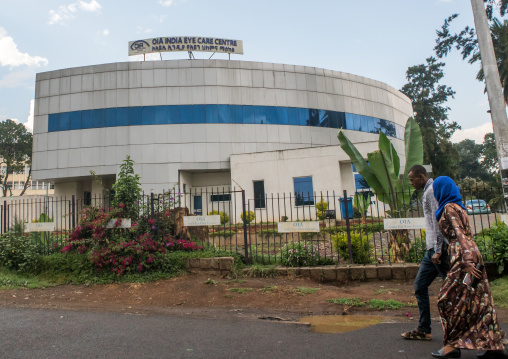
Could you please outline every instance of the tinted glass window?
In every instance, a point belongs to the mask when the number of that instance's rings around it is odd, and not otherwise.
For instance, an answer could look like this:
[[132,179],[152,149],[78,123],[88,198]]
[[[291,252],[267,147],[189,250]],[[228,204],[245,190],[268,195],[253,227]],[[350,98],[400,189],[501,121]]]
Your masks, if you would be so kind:
[[296,206],[307,205],[314,205],[314,198],[312,181],[312,177],[300,177],[298,178],[294,178],[295,204]]
[[213,105],[170,105],[164,106],[128,107],[89,110],[50,114],[48,120],[48,132],[133,125],[212,123],[267,124],[309,126],[344,129],[374,133],[383,132],[388,136],[404,139],[404,127],[386,120],[359,115],[327,110],[268,106]]
[[265,198],[264,181],[255,181],[253,182],[254,190],[254,200],[255,208],[265,208]]
[[220,202],[231,201],[231,195],[229,194],[219,194],[215,195],[211,195],[210,200],[212,202]]

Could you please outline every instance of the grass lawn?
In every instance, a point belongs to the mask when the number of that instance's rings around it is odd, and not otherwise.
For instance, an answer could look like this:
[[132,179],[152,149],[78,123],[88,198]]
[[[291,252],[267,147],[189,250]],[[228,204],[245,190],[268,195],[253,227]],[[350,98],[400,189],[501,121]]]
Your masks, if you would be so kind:
[[502,308],[508,308],[508,276],[506,276],[495,280],[491,282],[491,288],[494,300],[495,306]]

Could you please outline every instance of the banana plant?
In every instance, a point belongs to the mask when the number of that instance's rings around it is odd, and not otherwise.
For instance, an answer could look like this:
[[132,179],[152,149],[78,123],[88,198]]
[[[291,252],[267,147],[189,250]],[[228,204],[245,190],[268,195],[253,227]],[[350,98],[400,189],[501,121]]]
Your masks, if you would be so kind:
[[[392,217],[399,218],[405,215],[413,192],[408,176],[409,169],[414,165],[423,163],[423,143],[420,128],[413,118],[409,118],[406,123],[404,136],[405,148],[405,159],[404,174],[400,177],[400,158],[393,145],[384,133],[379,132],[379,149],[367,154],[367,160],[363,157],[354,145],[340,129],[338,136],[341,148],[347,153],[357,170],[364,178],[373,191],[378,200],[388,205],[390,210],[386,213]],[[392,231],[390,246],[396,261],[401,261],[410,248],[407,232],[399,231]]]
[[370,192],[367,192],[363,193],[356,193],[353,199],[353,204],[356,209],[361,213],[362,217],[361,223],[364,224],[366,223],[366,214],[371,203],[371,196],[372,196]]

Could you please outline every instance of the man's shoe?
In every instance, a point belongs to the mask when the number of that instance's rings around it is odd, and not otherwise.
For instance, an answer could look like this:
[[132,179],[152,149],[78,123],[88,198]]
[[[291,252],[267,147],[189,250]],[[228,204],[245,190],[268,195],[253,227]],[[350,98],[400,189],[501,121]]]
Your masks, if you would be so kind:
[[482,353],[477,354],[477,357],[483,359],[501,359],[508,358],[508,348],[507,350],[506,346],[504,350],[488,350]]
[[431,355],[436,358],[459,358],[461,357],[461,353],[460,349],[457,348],[445,354],[443,348],[436,352],[432,352]]
[[432,340],[432,334],[421,331],[418,329],[417,329],[401,334],[402,337],[407,340],[424,340],[428,341]]

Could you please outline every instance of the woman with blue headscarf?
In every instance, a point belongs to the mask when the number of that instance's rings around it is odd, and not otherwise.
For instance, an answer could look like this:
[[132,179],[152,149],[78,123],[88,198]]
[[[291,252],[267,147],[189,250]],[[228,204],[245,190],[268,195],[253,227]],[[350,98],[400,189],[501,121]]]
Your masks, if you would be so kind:
[[[502,339],[504,334],[500,329],[485,269],[481,271],[474,266],[479,263],[483,264],[482,256],[471,236],[471,230],[466,210],[462,202],[459,187],[448,177],[437,177],[433,183],[434,194],[439,205],[435,215],[439,223],[440,230],[449,242],[450,269],[440,291],[438,305],[444,332],[444,347],[431,355],[437,358],[459,358],[461,354],[460,349],[486,350],[486,352],[477,355],[481,358],[504,358]],[[464,283],[465,274],[476,277],[481,280],[475,289]]]

